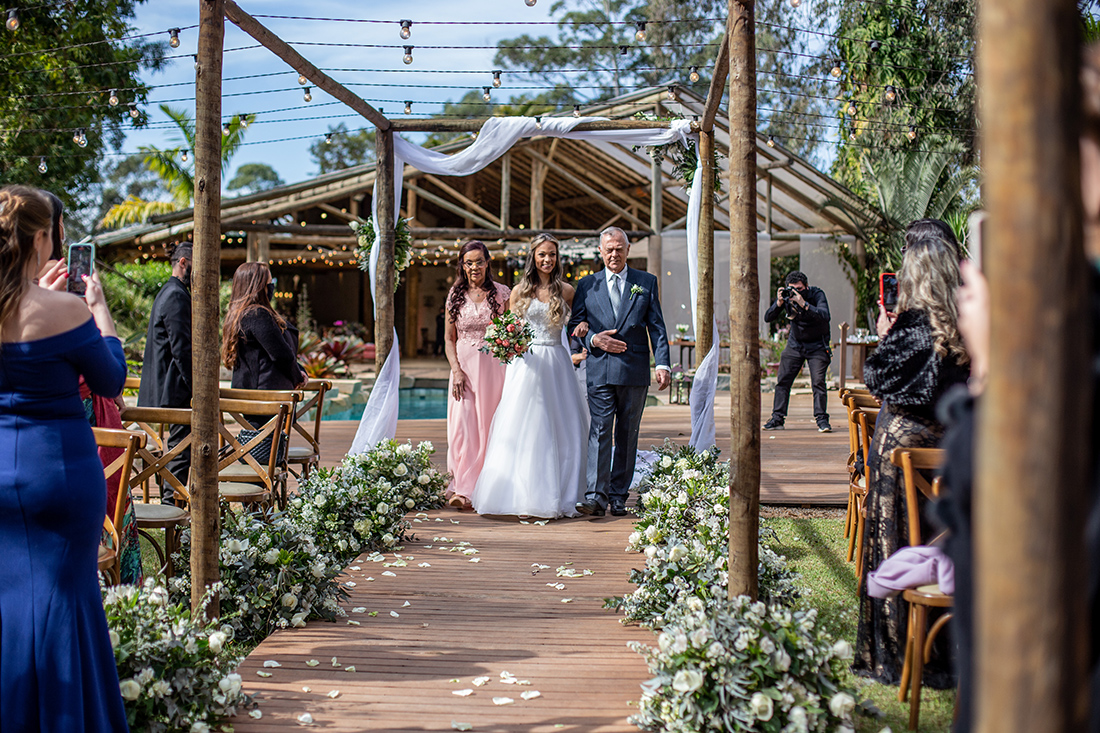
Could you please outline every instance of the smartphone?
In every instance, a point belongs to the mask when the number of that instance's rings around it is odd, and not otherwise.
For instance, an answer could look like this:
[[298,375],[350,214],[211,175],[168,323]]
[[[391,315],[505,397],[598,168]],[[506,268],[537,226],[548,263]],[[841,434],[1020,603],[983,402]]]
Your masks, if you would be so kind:
[[897,275],[894,273],[881,273],[879,278],[880,282],[880,297],[879,302],[884,306],[887,311],[892,312],[896,311],[898,299],[898,286]]
[[82,242],[69,245],[67,267],[68,271],[67,284],[67,291],[83,298],[86,293],[86,284],[83,276],[90,276],[93,270],[94,256],[94,244],[90,242]]

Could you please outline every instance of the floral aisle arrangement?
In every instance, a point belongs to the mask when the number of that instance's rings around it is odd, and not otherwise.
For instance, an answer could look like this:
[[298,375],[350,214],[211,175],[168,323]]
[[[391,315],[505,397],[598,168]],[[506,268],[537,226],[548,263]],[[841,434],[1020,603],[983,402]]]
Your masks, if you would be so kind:
[[143,587],[119,586],[105,590],[104,603],[130,730],[147,732],[233,730],[227,725],[222,729],[222,722],[250,701],[242,691],[242,678],[233,672],[239,660],[232,658],[226,646],[233,634],[232,629],[192,618],[188,604],[170,604],[167,590],[148,580]]
[[[220,540],[221,614],[239,642],[259,642],[277,628],[304,626],[307,619],[333,620],[345,613],[338,603],[348,596],[337,580],[344,566],[318,547],[313,536],[278,515],[268,523],[249,513],[228,513],[222,527]],[[170,580],[170,589],[174,599],[186,602],[190,595],[189,561],[191,542],[190,530],[182,532],[180,551],[174,557],[178,574]]]
[[847,641],[833,642],[816,628],[816,610],[792,610],[780,605],[767,606],[743,596],[708,609],[698,597],[680,605],[659,636],[656,648],[631,641],[631,646],[645,657],[654,678],[645,684],[638,713],[630,720],[645,730],[674,731],[759,731],[771,733],[853,732],[854,692],[841,684],[842,672],[853,656]]
[[507,364],[527,351],[534,337],[533,329],[515,313],[508,311],[501,315],[493,318],[491,324],[486,330],[484,341],[479,348],[481,352],[491,355],[502,363]]
[[371,481],[381,480],[390,483],[400,495],[402,508],[407,511],[425,511],[442,507],[445,503],[445,490],[450,481],[450,474],[436,470],[431,464],[431,456],[436,452],[431,441],[423,441],[414,446],[411,442],[401,443],[391,439],[381,441],[368,452],[346,458],[340,469],[342,473],[359,476]]
[[[395,231],[394,260],[394,290],[396,291],[400,283],[401,273],[408,268],[412,260],[412,238],[407,219],[398,217]],[[366,220],[349,222],[349,226],[353,231],[357,239],[356,255],[360,269],[365,272],[369,271],[370,254],[377,238],[373,218],[367,218]]]

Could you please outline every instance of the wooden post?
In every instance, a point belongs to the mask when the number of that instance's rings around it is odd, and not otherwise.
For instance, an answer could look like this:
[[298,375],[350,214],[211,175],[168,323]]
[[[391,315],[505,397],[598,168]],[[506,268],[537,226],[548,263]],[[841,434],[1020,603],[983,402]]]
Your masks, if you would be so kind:
[[394,284],[394,256],[395,234],[394,208],[395,194],[393,182],[394,156],[393,132],[378,130],[376,137],[376,194],[378,198],[376,205],[377,219],[374,223],[377,235],[376,244],[379,248],[377,264],[375,292],[375,325],[376,367],[379,374],[393,345],[395,315]]
[[982,2],[978,62],[984,197],[988,214],[983,263],[989,282],[991,319],[989,380],[979,406],[974,504],[976,633],[976,731],[983,733],[1067,733],[1086,729],[1089,678],[1086,672],[1089,634],[1085,607],[1084,544],[1091,407],[1088,345],[1090,340],[1079,177],[1080,89],[1078,65],[1079,15],[1074,0],[986,0]]
[[850,328],[848,322],[842,322],[839,327],[840,333],[839,364],[839,372],[838,391],[844,391],[846,384],[848,341],[847,335]]
[[[222,0],[200,0],[198,52],[196,66],[196,94],[194,215],[195,219],[192,284],[192,340],[194,344],[220,344],[219,325],[221,146],[221,98],[224,25]],[[192,387],[193,393],[191,468],[192,472],[191,501],[191,608],[197,612],[204,594],[219,580],[219,495],[217,462],[219,413],[219,350],[215,348],[194,348],[192,359]],[[211,620],[220,614],[217,597],[205,611]]]
[[507,151],[502,158],[500,202],[500,212],[499,217],[501,231],[506,231],[510,226],[510,219],[511,169],[511,152]]
[[729,0],[729,148],[730,284],[730,348],[731,436],[729,578],[729,596],[747,595],[755,599],[759,588],[757,578],[760,474],[760,395],[758,325],[759,289],[757,269],[756,202],[756,146],[754,0]]
[[544,210],[543,187],[546,176],[546,165],[537,158],[533,158],[531,165],[530,200],[530,215],[529,228],[536,233],[544,227]]
[[714,312],[714,169],[713,161],[714,137],[713,130],[707,131],[699,132],[700,138],[698,150],[702,163],[702,195],[699,225],[698,257],[697,332],[695,336],[697,344],[697,363],[701,361],[710,350],[712,343]]
[[648,239],[647,270],[656,277],[659,291],[662,278],[662,237],[661,233],[663,221],[663,177],[661,164],[651,158],[651,181],[650,228],[652,232]]
[[405,286],[405,296],[406,300],[405,313],[405,354],[411,358],[417,355],[419,344],[420,330],[420,269],[418,265],[412,264],[405,271],[402,276]]

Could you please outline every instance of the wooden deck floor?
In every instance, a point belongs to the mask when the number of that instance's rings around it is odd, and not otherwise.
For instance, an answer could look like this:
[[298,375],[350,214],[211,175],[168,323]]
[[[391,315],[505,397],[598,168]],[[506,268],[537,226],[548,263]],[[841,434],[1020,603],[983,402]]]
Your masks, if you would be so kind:
[[[834,433],[818,434],[813,417],[810,394],[793,394],[785,431],[762,432],[762,473],[761,502],[767,504],[820,505],[844,505],[847,501],[847,474],[845,463],[849,451],[845,412],[835,393],[829,392],[829,407]],[[666,438],[685,445],[690,437],[690,414],[688,406],[662,405],[644,409],[639,449],[662,444]],[[437,450],[435,459],[441,469],[445,467],[447,442],[445,420],[403,420],[398,423],[397,437],[401,440],[431,440]],[[358,423],[354,421],[333,421],[323,423],[322,465],[336,465],[342,460],[353,439]],[[716,441],[727,457],[730,443],[729,394],[721,391],[716,402]],[[771,415],[772,394],[765,392],[762,396],[762,421]]]

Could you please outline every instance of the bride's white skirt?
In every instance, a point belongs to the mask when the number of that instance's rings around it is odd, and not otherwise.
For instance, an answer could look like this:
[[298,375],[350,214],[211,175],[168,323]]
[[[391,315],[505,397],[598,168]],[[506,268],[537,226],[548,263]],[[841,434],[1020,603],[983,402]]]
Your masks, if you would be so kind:
[[585,493],[589,414],[587,400],[576,378],[568,351],[563,345],[535,343],[525,355],[508,366],[500,403],[493,419],[484,465],[472,497],[473,508],[480,514],[505,515],[525,515],[549,518],[577,515],[575,505]]

